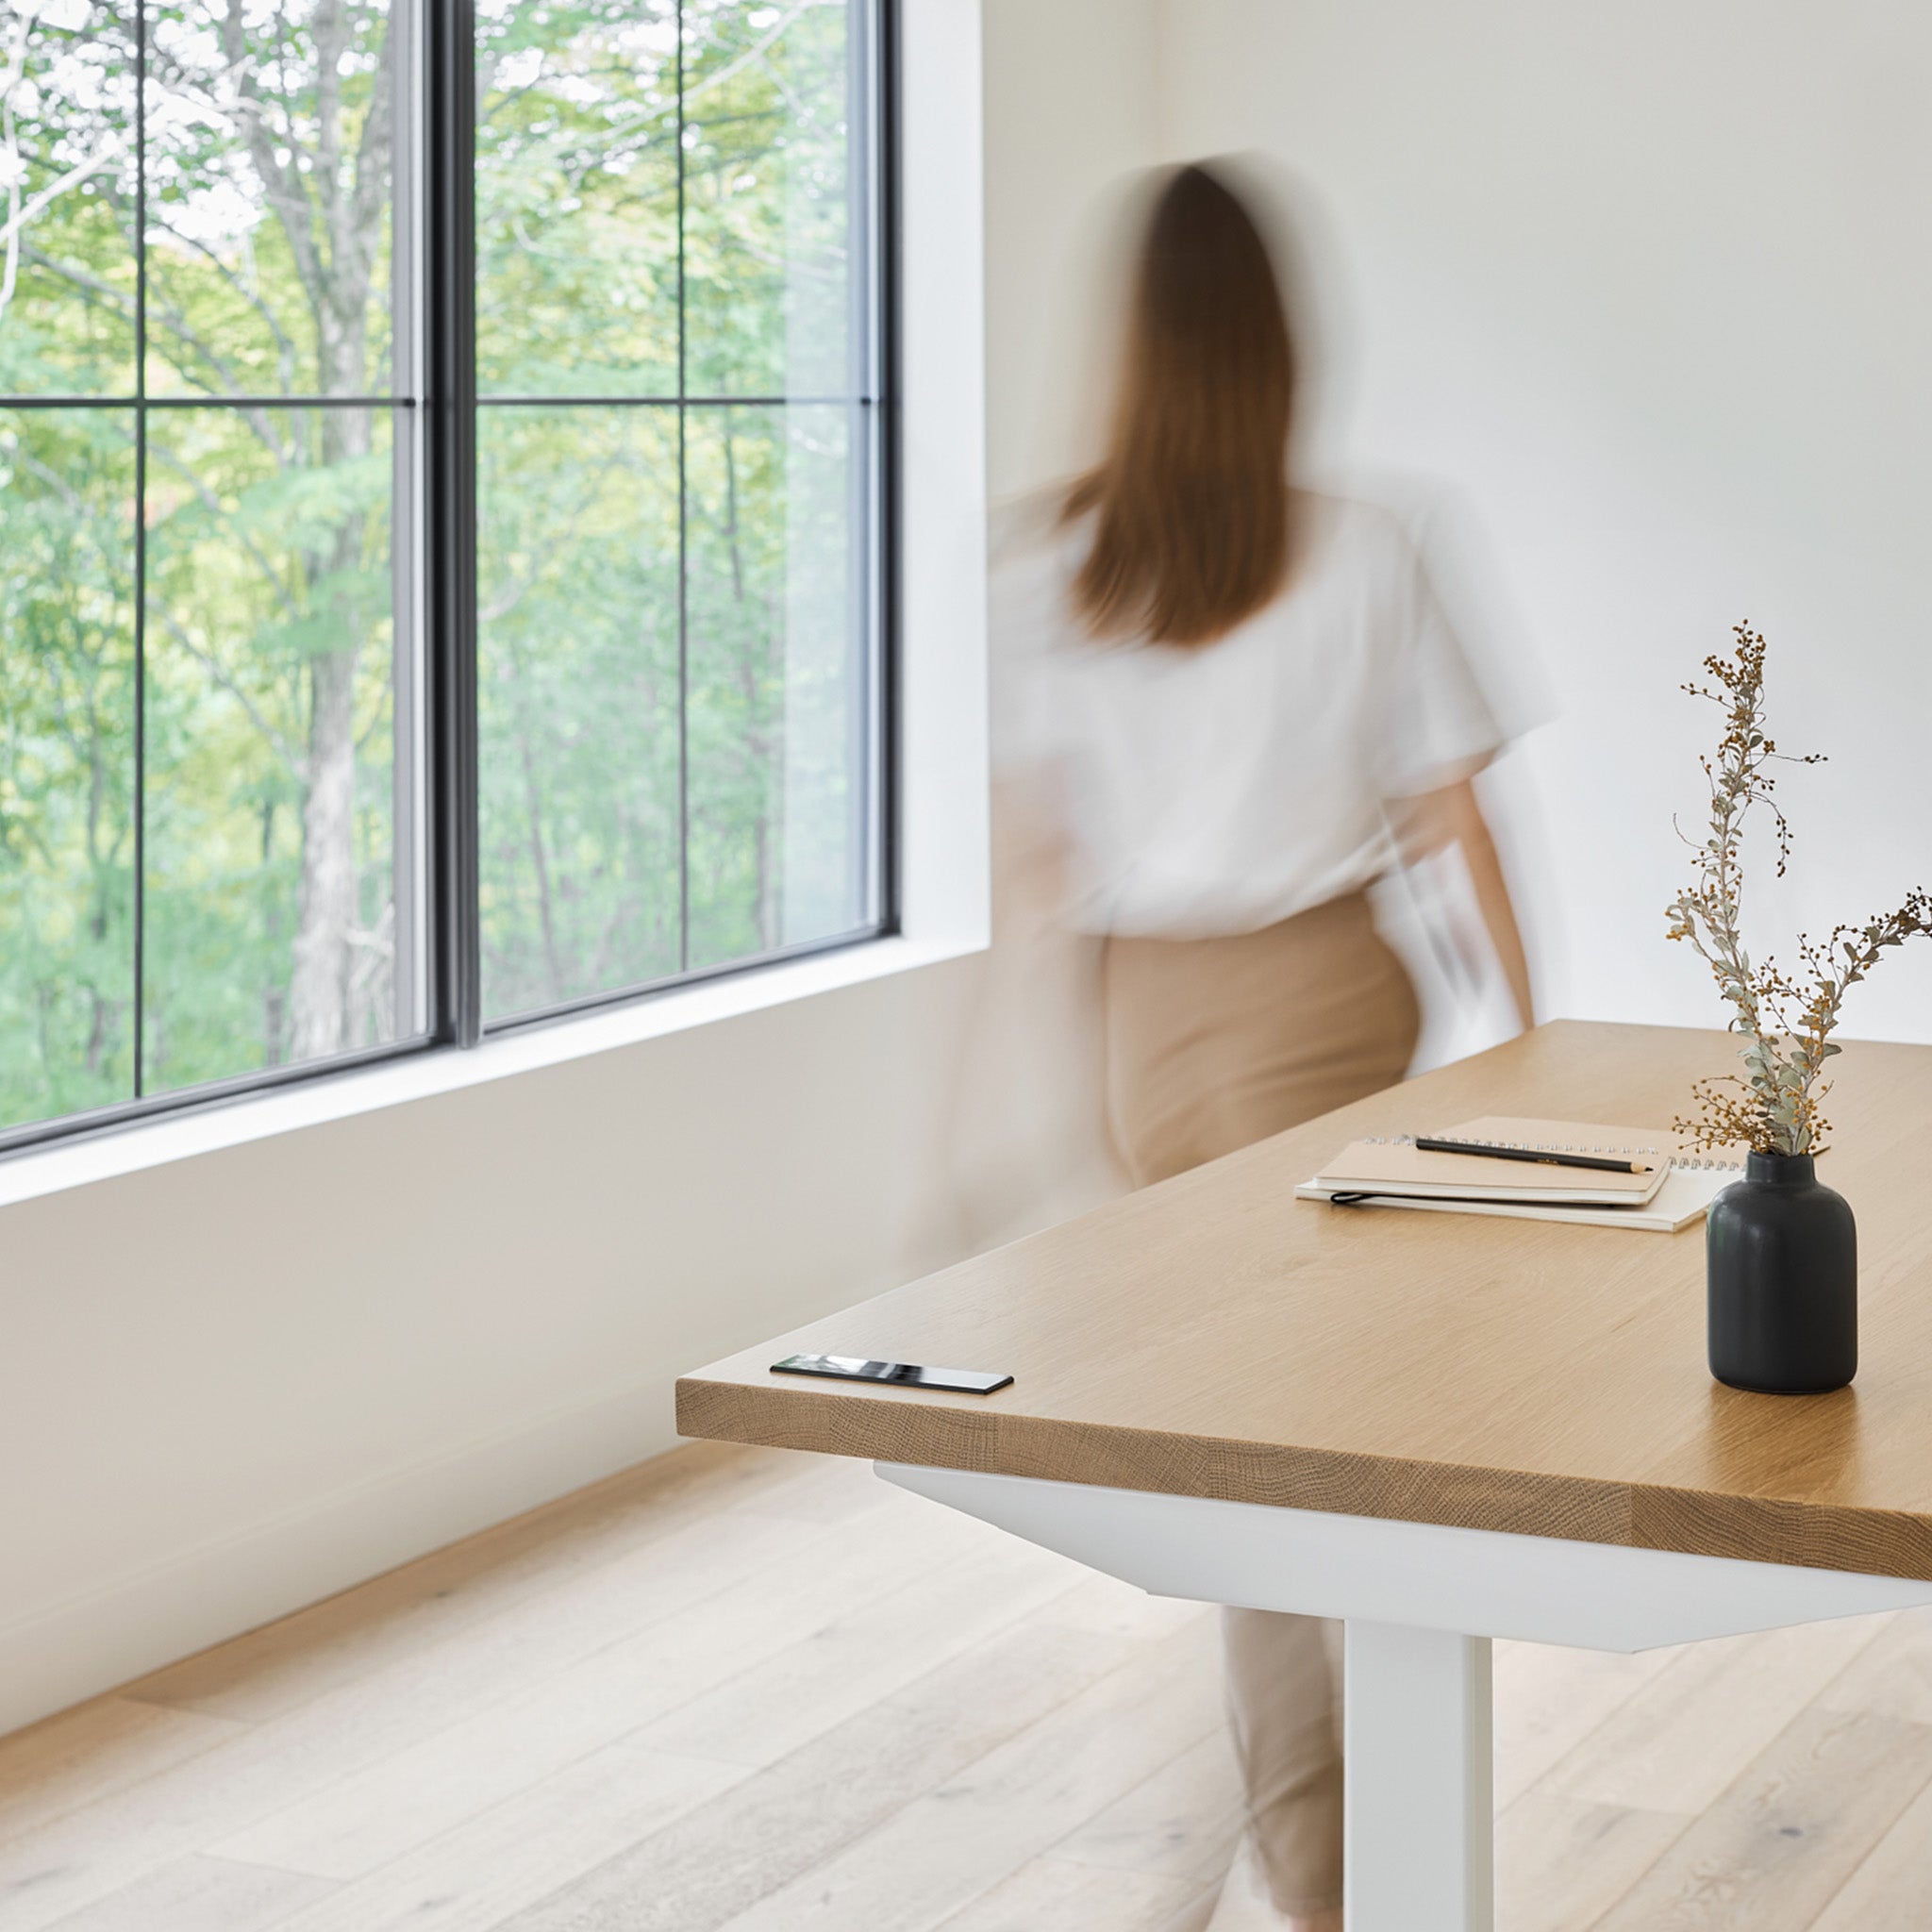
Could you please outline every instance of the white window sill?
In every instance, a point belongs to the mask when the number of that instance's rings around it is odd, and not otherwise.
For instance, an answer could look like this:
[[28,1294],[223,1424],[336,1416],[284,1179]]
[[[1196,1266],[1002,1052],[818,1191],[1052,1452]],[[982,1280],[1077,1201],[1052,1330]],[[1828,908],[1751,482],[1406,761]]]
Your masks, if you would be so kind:
[[963,956],[979,948],[975,941],[890,937],[640,996],[623,1004],[519,1029],[469,1049],[434,1047],[384,1063],[317,1074],[291,1084],[129,1124],[0,1159],[0,1208],[264,1138],[489,1082],[673,1034]]

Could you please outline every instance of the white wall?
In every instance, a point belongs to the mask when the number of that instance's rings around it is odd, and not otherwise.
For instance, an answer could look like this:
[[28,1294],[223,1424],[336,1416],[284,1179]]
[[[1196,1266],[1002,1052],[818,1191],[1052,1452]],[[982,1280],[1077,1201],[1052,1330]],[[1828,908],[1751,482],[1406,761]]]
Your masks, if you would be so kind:
[[[988,0],[988,471],[1002,493],[1057,475],[1080,449],[1069,400],[1088,207],[1104,183],[1158,155],[1262,145],[1288,157],[1321,194],[1359,334],[1347,450],[1357,463],[1428,470],[1469,491],[1565,708],[1530,751],[1548,826],[1538,891],[1558,1010],[1707,1020],[1696,974],[1656,936],[1675,867],[1667,817],[1697,803],[1690,761],[1704,724],[1670,690],[1738,614],[1771,630],[1787,731],[1838,756],[1792,785],[1810,918],[1879,902],[1932,870],[1916,743],[1932,677],[1910,568],[1932,499],[1925,340],[1928,153],[1909,116],[1928,62],[1927,30],[1903,9],[1853,0],[1829,17],[1790,1],[1587,8],[1414,0]],[[980,964],[965,959],[0,1208],[0,1724],[21,1720],[323,1593],[667,1444],[675,1373],[942,1259],[959,1027],[984,990]],[[1855,1016],[1862,1031],[1932,1038],[1932,959],[1890,963]],[[924,800],[921,838],[951,867],[978,836],[972,786]],[[924,625],[970,594],[971,557],[939,531],[922,567]],[[914,452],[928,473],[977,460],[939,435]],[[960,247],[956,216],[919,231],[936,259]],[[960,0],[908,0],[923,18],[960,19]],[[928,682],[912,702],[943,713],[949,693]]]
[[[672,1444],[671,1382],[679,1372],[951,1258],[936,1203],[961,1032],[978,968],[971,956],[228,1146],[239,1122],[333,1105],[321,1085],[167,1129],[203,1151],[129,1172],[126,1141],[34,1157],[52,1172],[108,1174],[0,1208],[0,1730],[286,1610]],[[908,934],[929,957],[979,944],[986,922],[978,0],[908,0],[906,629]],[[16,1163],[0,1175],[0,1201],[34,1180]],[[525,1035],[495,1052],[529,1058],[543,1042]]]
[[1100,237],[1093,212],[1111,186],[1159,158],[1158,0],[986,0],[986,37],[989,420],[989,484],[995,498],[1015,495],[1068,474],[1085,456],[1083,404],[1089,392],[1082,335]]
[[906,1213],[932,1140],[927,1106],[950,1050],[956,967],[874,982],[586,1058],[182,1160],[0,1209],[0,1728],[280,1612],[670,1445],[669,1382],[679,1370],[891,1284],[901,1274]]
[[[949,1259],[968,1229],[955,1209],[960,1041],[984,994],[985,960],[972,957],[0,1206],[0,1729],[259,1622],[670,1445],[675,1374]],[[908,455],[925,510],[909,520],[907,699],[912,745],[957,744],[975,702],[931,646],[973,625],[983,573],[974,515],[981,477],[975,394],[981,306],[956,293],[979,275],[974,0],[908,0],[912,86],[926,90],[908,138],[924,180],[906,241],[908,282],[928,292],[908,321]],[[985,27],[996,139],[986,159],[988,458],[1008,489],[1034,457],[1047,309],[1038,299],[1093,187],[1149,151],[1153,0],[1046,7],[993,0]],[[984,789],[921,756],[910,777],[908,925],[958,945],[984,920]],[[1072,115],[1054,107],[1073,63],[1093,76]]]
[[[1526,747],[1536,823],[1517,825],[1550,1011],[1714,1024],[1718,1008],[1692,955],[1663,942],[1660,909],[1685,873],[1670,820],[1701,809],[1695,752],[1713,741],[1712,715],[1674,691],[1745,617],[1768,635],[1775,735],[1833,760],[1782,782],[1799,839],[1788,890],[1758,889],[1766,941],[1881,909],[1932,877],[1932,825],[1922,749],[1932,716],[1932,636],[1924,560],[1932,516],[1932,149],[1923,109],[1932,73],[1932,12],[1889,0],[1627,0],[1610,7],[1541,0],[1164,0],[1161,122],[1172,157],[1260,148],[1288,163],[1318,218],[1314,238],[1347,396],[1327,452],[1360,472],[1420,471],[1463,491],[1556,688],[1561,714]],[[1920,945],[1853,993],[1851,1032],[1932,1040],[1932,945]]]

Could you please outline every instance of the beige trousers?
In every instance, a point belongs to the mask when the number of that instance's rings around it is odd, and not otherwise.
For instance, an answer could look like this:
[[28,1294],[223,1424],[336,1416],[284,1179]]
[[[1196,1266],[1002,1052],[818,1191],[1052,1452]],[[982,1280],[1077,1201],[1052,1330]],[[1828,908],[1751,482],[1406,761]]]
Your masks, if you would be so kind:
[[[1110,1123],[1135,1186],[1147,1186],[1394,1083],[1406,1073],[1420,1027],[1416,996],[1404,967],[1376,932],[1366,898],[1357,892],[1250,935],[1200,940],[1109,939],[1103,972]],[[1340,1626],[1308,1617],[1229,1607],[1223,1611],[1228,1718],[1245,1788],[1252,1844],[1276,1909],[1293,1915],[1333,1908],[1341,1904],[1341,1774]]]

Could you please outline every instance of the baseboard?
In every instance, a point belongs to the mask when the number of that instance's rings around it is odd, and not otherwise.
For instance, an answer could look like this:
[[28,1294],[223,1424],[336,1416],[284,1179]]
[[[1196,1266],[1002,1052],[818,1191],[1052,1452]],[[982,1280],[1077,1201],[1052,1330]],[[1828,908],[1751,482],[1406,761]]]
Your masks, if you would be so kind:
[[4,1733],[291,1612],[660,1452],[675,1444],[671,1374],[646,1377],[347,1488],[133,1573],[0,1629],[0,1733]]

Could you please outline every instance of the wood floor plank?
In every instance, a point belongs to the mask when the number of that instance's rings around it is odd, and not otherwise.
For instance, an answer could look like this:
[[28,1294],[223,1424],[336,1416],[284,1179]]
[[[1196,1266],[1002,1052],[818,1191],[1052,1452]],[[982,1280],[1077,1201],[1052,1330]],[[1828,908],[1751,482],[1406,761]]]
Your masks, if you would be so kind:
[[1865,1712],[1838,1712],[1820,1707],[1803,1711],[1599,1923],[1597,1932],[1805,1932],[1932,1777],[1932,1728]]
[[[706,1445],[646,1466],[91,1704],[0,1741],[0,1926],[13,1932],[1203,1932],[1238,1824],[1239,1796],[1222,1726],[1212,1612],[1143,1594],[881,1483],[859,1462]],[[1927,1932],[1932,1926],[1932,1611],[1624,1657],[1499,1644],[1496,1675],[1500,1932]]]
[[1238,1768],[1224,1726],[1219,1725],[1115,1801],[1089,1817],[1052,1849],[1053,1859],[1110,1871],[1153,1873],[1182,1881],[1191,1894],[1226,1871],[1245,1813]]
[[571,1576],[620,1561],[648,1544],[705,1522],[717,1512],[791,1487],[834,1482],[825,1458],[719,1444],[691,1444],[443,1548],[293,1614],[123,1686],[123,1695],[259,1724],[283,1714],[351,1679],[366,1675],[533,1596],[547,1596]]
[[382,1932],[406,1926],[412,1932],[491,1932],[520,1909],[621,1846],[693,1810],[745,1774],[715,1760],[682,1760],[623,1742],[593,1754],[408,1856],[345,1886],[276,1924],[275,1932]]
[[1932,1725],[1932,1610],[1920,1609],[1894,1613],[1876,1640],[1825,1688],[1819,1700],[1825,1707],[1843,1710],[1865,1710]]
[[1214,1618],[1204,1614],[886,1820],[875,1829],[726,1922],[723,1932],[801,1932],[863,1926],[870,1932],[928,1932],[1062,1839],[1083,1820],[1105,1808],[1220,1722],[1218,1633]]
[[91,1701],[0,1739],[0,1840],[16,1836],[171,1768],[239,1734],[241,1725],[193,1711],[175,1711],[113,1695]]
[[1218,1878],[1203,1888],[1188,1901],[1158,1928],[1158,1932],[1205,1932],[1218,1902],[1222,1881]]
[[781,1463],[759,1466],[731,1507],[832,1526],[876,1504],[882,1481],[870,1462],[857,1458],[786,1452]]
[[1064,1864],[1044,1857],[1024,1865],[987,1893],[940,1923],[939,1932],[1090,1932],[1103,1926],[1107,1932],[1163,1932],[1200,1889],[1151,1872]]
[[[1048,1715],[1145,1647],[1143,1634],[1095,1627],[1101,1621],[1057,1598],[1048,1609],[974,1647],[778,1762],[734,1786],[695,1814],[634,1843],[507,1924],[506,1932],[708,1932],[778,1888],[808,1873],[922,1794],[944,1783]],[[1112,1600],[1116,1594],[1095,1577],[1073,1592]],[[1148,1626],[1159,1629],[1160,1606],[1148,1602]]]
[[1498,1821],[1496,1841],[1497,1932],[1587,1932],[1633,1888],[1692,1823],[1687,1816],[1591,1804],[1534,1789],[1518,1799]]
[[1816,1920],[1811,1932],[1922,1932],[1932,1920],[1932,1783],[1927,1783],[1856,1868]]
[[1056,1599],[1040,1614],[1054,1622],[1065,1622],[1102,1636],[1131,1638],[1143,1642],[1159,1639],[1199,1621],[1205,1607],[1191,1601],[1152,1596],[1134,1586],[1110,1577],[1089,1573],[1091,1586]]
[[11,1932],[32,1932],[152,1868],[183,1856],[511,1696],[747,1577],[764,1573],[780,1591],[817,1541],[810,1526],[724,1511],[688,1524],[538,1599],[525,1599],[421,1651],[387,1657],[379,1670],[350,1678],[276,1720],[257,1724],[192,1760],[175,1778],[147,1780],[0,1846],[0,1922]]
[[[805,1642],[861,1605],[889,1605],[947,1552],[946,1525],[923,1511],[905,1512],[882,1493],[874,1531],[858,1538],[840,1564],[796,1564],[779,1580],[760,1571],[464,1719],[416,1740],[398,1752],[357,1769],[210,1847],[221,1854],[346,1880],[371,1871],[688,1703],[693,1697]],[[648,1748],[681,1756],[653,1740]],[[967,1588],[964,1576],[953,1575],[954,1590]]]
[[758,1769],[774,1763],[1051,1601],[1075,1590],[1090,1574],[1068,1559],[1008,1537],[989,1551],[955,1555],[900,1591],[841,1616],[645,1726],[639,1738],[658,1749],[692,1756],[716,1757]]
[[332,1881],[196,1854],[151,1871],[133,1883],[57,1922],[56,1932],[264,1932],[334,1889]]
[[1880,1633],[1869,1618],[1808,1625],[1688,1647],[1580,1741],[1548,1774],[1548,1788],[1574,1799],[1622,1808],[1696,1814],[1718,1801],[1742,1766],[1749,1763]]
[[1495,1801],[1499,1812],[1506,1809],[1681,1654],[1675,1648],[1629,1655],[1595,1652],[1523,1642],[1497,1642],[1493,1647]]

